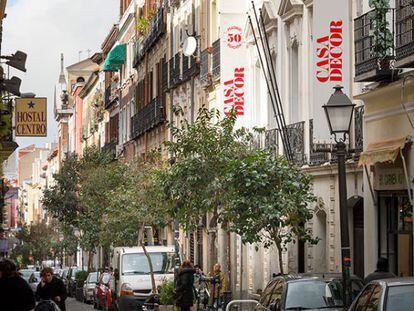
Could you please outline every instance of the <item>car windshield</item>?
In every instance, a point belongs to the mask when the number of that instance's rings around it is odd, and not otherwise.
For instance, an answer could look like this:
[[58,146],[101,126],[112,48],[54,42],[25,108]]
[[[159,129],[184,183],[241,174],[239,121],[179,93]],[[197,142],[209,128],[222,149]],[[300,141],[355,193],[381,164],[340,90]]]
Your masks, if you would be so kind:
[[27,278],[29,278],[33,272],[33,270],[28,270],[24,269],[19,271],[21,273],[22,277]]
[[313,309],[335,307],[341,307],[343,303],[341,297],[341,292],[336,289],[336,282],[330,282],[330,283],[318,280],[310,280],[306,281],[292,282],[288,284],[286,300],[286,310],[305,309]]
[[[122,274],[149,274],[149,266],[147,258],[144,253],[137,253],[133,254],[127,254],[123,255],[122,264]],[[162,274],[167,273],[174,273],[174,263],[175,253],[169,253],[163,252],[161,253],[149,253],[152,261],[153,269],[154,273]]]
[[89,281],[87,282],[92,283],[97,283],[98,279],[98,274],[96,271],[95,273],[91,273],[89,279]]
[[388,291],[387,304],[386,311],[399,311],[412,310],[414,303],[414,285],[402,285],[400,286],[394,286],[390,287]]

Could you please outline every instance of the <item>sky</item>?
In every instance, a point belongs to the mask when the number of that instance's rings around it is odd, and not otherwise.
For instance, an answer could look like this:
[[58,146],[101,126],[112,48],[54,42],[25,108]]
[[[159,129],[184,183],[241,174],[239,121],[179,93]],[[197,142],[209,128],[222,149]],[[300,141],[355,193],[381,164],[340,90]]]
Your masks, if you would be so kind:
[[79,61],[79,54],[82,60],[88,57],[88,49],[91,55],[100,51],[101,44],[114,24],[118,22],[119,12],[119,0],[8,0],[6,10],[7,16],[3,22],[2,55],[9,55],[19,50],[28,54],[26,66],[26,73],[10,68],[10,77],[14,75],[23,80],[20,89],[21,93],[33,92],[38,97],[48,97],[48,136],[44,138],[16,138],[20,148],[32,144],[43,146],[47,142],[55,142],[57,138],[57,129],[53,113],[53,99],[54,87],[58,80],[60,69],[60,53],[64,53],[66,67]]

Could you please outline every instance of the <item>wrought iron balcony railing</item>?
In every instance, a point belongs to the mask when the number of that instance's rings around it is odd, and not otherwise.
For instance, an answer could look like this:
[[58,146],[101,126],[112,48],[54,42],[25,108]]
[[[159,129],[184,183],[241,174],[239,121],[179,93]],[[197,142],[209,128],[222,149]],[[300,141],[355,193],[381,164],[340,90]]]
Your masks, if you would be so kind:
[[200,58],[200,78],[201,86],[203,87],[207,87],[212,84],[211,83],[211,79],[210,68],[210,55],[208,49],[204,49],[206,50],[201,51]]
[[149,104],[145,106],[137,113],[131,118],[131,135],[132,139],[136,139],[142,135],[146,132],[157,126],[161,124],[165,121],[164,109],[161,97],[155,97]]
[[168,88],[168,63],[167,63],[165,58],[163,58],[161,63],[162,69],[162,91],[165,92]]
[[174,61],[174,74],[173,76],[174,86],[178,86],[182,81],[181,71],[182,61],[182,57],[181,52],[179,52],[175,54]]
[[392,68],[395,57],[394,30],[394,9],[374,9],[362,15],[354,20],[355,66],[355,81],[359,82],[368,81],[377,81],[386,80],[390,78],[392,74]]
[[305,122],[304,121],[295,123],[286,126],[288,143],[291,149],[293,158],[293,162],[299,166],[303,165],[306,161],[305,160]]
[[[314,143],[313,140],[313,119],[311,119],[309,123],[309,138],[310,148],[309,161],[308,165],[315,166],[320,165],[324,163],[329,162],[329,153],[325,151],[330,148],[330,144],[326,144]],[[322,152],[317,150],[326,150]]]
[[169,89],[173,88],[175,87],[174,82],[174,73],[175,69],[174,62],[174,57],[173,57],[169,60],[168,64],[169,72],[169,81],[168,85]]
[[194,76],[198,74],[199,74],[200,70],[199,65],[196,61],[196,57],[194,56],[186,57],[188,56],[183,55],[182,64],[182,82],[188,81],[189,80]]
[[220,77],[220,38],[213,43],[212,49],[213,47],[212,60],[212,74],[213,80],[218,80]]
[[279,129],[269,129],[271,130],[266,130],[265,135],[265,148],[271,151],[274,155],[278,155],[279,153]]
[[405,68],[410,67],[414,67],[414,0],[396,0],[396,62],[396,66]]
[[364,106],[359,106],[361,107],[356,107],[354,113],[354,141],[355,157],[358,158],[363,150],[363,130]]
[[166,30],[166,25],[164,19],[164,9],[160,7],[157,11],[155,15],[149,22],[148,31],[146,35],[141,44],[137,45],[135,58],[134,61],[134,67],[136,67],[141,63],[143,59],[145,54],[149,52],[155,45],[161,37],[165,34]]

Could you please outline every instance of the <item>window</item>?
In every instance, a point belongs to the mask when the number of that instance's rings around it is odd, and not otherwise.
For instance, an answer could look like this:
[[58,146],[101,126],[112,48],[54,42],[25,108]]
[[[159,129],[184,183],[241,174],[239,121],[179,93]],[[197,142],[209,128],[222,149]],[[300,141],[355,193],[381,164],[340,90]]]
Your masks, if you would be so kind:
[[377,285],[374,289],[370,299],[365,310],[368,311],[376,311],[378,308],[380,302],[381,294],[381,286]]
[[365,288],[365,289],[361,294],[359,297],[354,309],[356,311],[364,311],[366,307],[368,301],[371,295],[374,285],[370,285]]
[[390,287],[388,291],[387,304],[386,311],[399,311],[412,310],[414,303],[414,285],[406,285],[404,286],[396,286]]
[[[137,253],[133,254],[127,254],[123,255],[122,262],[122,274],[142,274],[144,275],[149,274],[149,267],[147,258],[144,253]],[[150,253],[152,261],[153,269],[154,273],[162,274],[174,272],[174,263],[175,253]]]
[[290,113],[291,123],[295,123],[300,121],[299,100],[299,55],[298,46],[297,42],[294,42],[291,48],[290,71]]

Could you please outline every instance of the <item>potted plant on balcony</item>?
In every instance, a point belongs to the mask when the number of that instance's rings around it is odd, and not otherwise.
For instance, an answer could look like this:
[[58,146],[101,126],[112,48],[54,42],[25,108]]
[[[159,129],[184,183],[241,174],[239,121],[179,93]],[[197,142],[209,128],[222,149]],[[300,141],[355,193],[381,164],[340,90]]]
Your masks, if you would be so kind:
[[394,40],[392,32],[390,30],[390,24],[387,18],[387,14],[390,10],[389,0],[369,0],[369,6],[375,10],[372,11],[371,22],[371,35],[373,39],[373,46],[371,52],[377,60],[379,70],[386,70],[390,69],[390,63],[392,59],[392,53],[394,45]]

